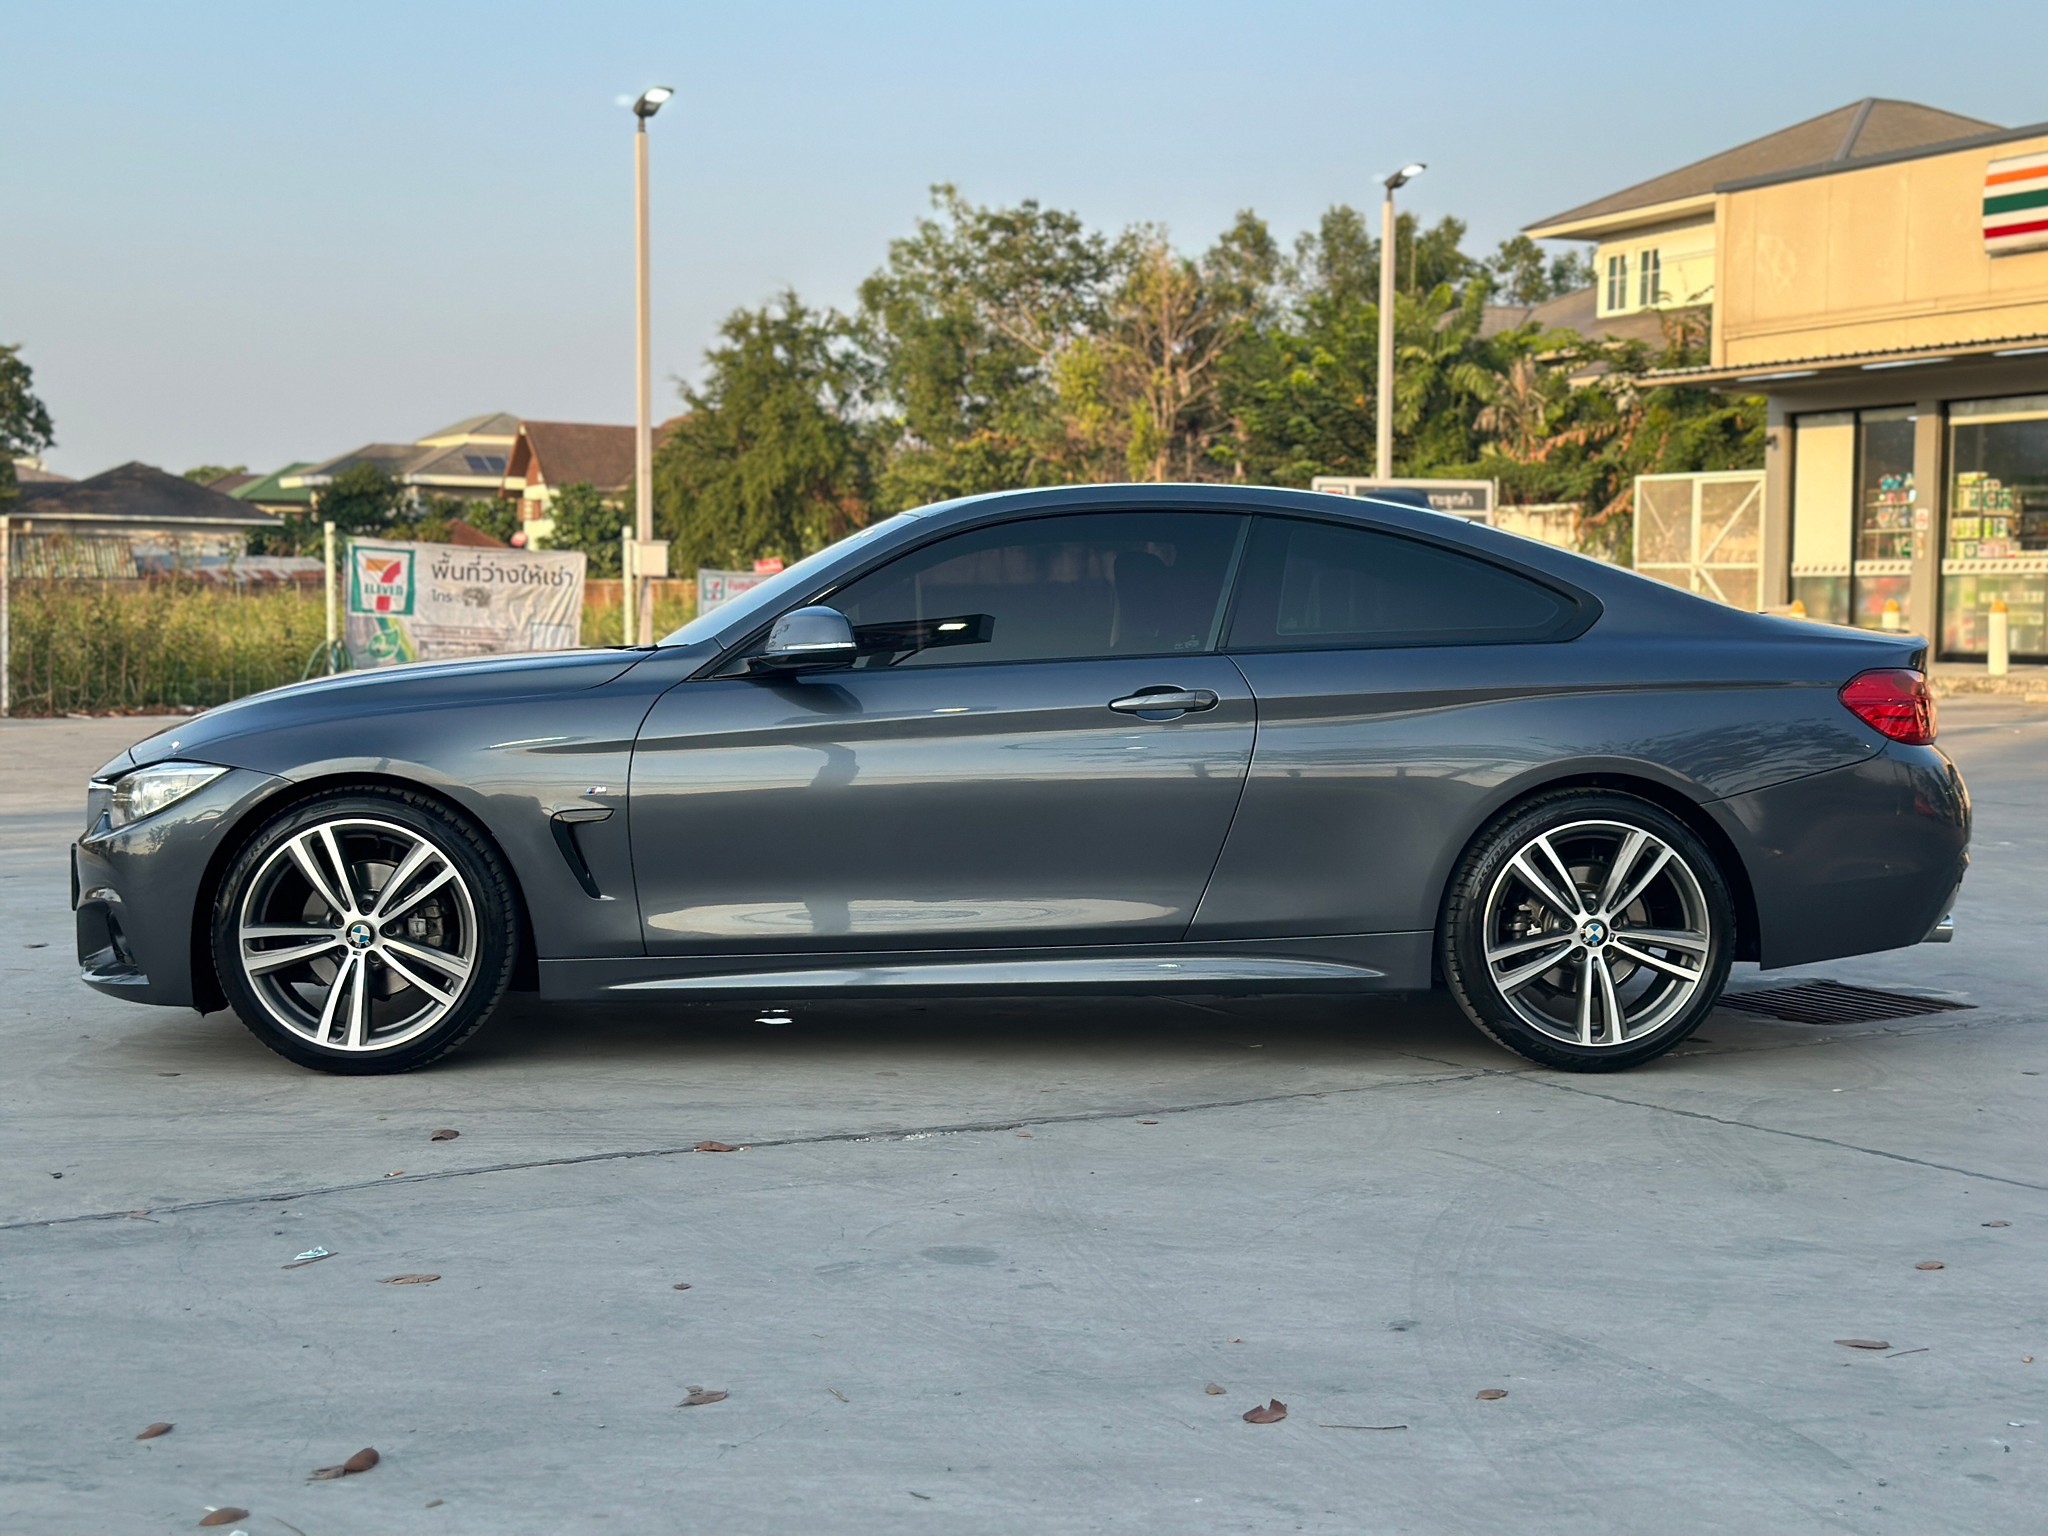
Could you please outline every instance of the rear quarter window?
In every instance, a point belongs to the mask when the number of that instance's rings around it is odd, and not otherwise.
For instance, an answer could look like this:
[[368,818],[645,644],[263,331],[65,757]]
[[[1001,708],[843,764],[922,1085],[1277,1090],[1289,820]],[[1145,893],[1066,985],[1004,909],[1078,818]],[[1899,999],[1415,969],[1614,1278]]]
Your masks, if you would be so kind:
[[1391,532],[1269,516],[1254,527],[1229,633],[1229,649],[1349,648],[1535,642],[1567,638],[1585,626],[1581,604],[1570,595],[1492,562]]

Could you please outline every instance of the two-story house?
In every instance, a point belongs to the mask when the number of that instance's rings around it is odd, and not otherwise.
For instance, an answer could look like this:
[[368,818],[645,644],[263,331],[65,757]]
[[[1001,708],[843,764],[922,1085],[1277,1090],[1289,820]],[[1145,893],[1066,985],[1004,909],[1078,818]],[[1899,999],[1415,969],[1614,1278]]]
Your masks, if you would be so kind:
[[1949,659],[1982,656],[1991,601],[2008,603],[2014,653],[2048,661],[2048,123],[2013,130],[1904,101],[1865,100],[1531,226],[1534,237],[1595,240],[1601,312],[1703,302],[1710,315],[1710,363],[1661,375],[1768,399],[1761,589],[1763,606],[1799,602],[1812,617],[1875,627],[1892,604]]

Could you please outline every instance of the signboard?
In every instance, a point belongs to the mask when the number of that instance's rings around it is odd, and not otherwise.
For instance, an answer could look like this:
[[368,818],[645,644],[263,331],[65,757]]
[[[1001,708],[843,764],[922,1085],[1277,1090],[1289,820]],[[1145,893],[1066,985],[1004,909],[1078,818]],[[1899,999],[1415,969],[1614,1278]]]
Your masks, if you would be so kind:
[[1995,256],[2012,252],[2048,248],[2048,152],[1990,160],[1985,177],[1981,212],[1983,237],[1987,253]]
[[356,667],[506,652],[573,648],[579,644],[586,556],[579,552],[552,552],[351,539],[347,549],[345,641]]
[[1338,476],[1316,476],[1311,481],[1311,490],[1355,497],[1369,497],[1386,490],[1418,491],[1428,498],[1430,510],[1476,522],[1490,522],[1496,505],[1496,482],[1488,480],[1416,479],[1378,479]]
[[741,572],[699,568],[697,573],[698,595],[698,614],[703,614],[769,579],[772,572],[752,571]]

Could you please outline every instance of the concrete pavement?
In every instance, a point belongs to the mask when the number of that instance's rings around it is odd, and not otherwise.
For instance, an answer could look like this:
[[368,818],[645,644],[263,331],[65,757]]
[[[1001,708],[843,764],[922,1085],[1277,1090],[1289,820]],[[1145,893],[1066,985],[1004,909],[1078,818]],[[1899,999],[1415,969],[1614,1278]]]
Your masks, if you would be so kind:
[[[1535,1070],[1481,1041],[1446,1004],[1357,1006],[1319,999],[816,1005],[769,1029],[741,1008],[565,1009],[522,1000],[440,1069],[393,1079],[328,1079],[284,1064],[223,1014],[206,1020],[102,999],[74,981],[63,860],[88,770],[151,727],[135,721],[0,724],[0,1275],[0,1532],[190,1530],[209,1504],[248,1508],[247,1532],[726,1530],[1552,1532],[2025,1530],[2039,1521],[2048,1399],[2048,1043],[2042,1035],[2042,895],[2048,876],[2048,718],[2002,700],[1945,702],[1944,737],[1976,793],[1979,830],[1956,943],[1812,969],[1841,980],[1941,991],[1978,1007],[1889,1026],[1815,1029],[1718,1014],[1687,1049],[1635,1073],[1589,1079]],[[385,1459],[365,1475],[309,1484],[306,1473],[369,1444]],[[1284,1423],[1246,1425],[1244,1409],[1280,1397]],[[693,1385],[731,1393],[722,1403],[676,1407]],[[281,1265],[315,1245],[335,1256],[295,1270]]]

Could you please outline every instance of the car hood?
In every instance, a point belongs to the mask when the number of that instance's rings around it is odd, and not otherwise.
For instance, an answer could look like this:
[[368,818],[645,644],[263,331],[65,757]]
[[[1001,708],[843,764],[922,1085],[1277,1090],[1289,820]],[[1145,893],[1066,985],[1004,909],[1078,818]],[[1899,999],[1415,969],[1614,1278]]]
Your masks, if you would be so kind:
[[652,653],[639,649],[618,648],[527,653],[419,663],[338,674],[273,689],[225,704],[143,740],[107,768],[138,766],[176,756],[209,761],[210,749],[252,734],[346,716],[374,716],[419,709],[451,708],[474,702],[538,696],[597,687],[625,673]]

